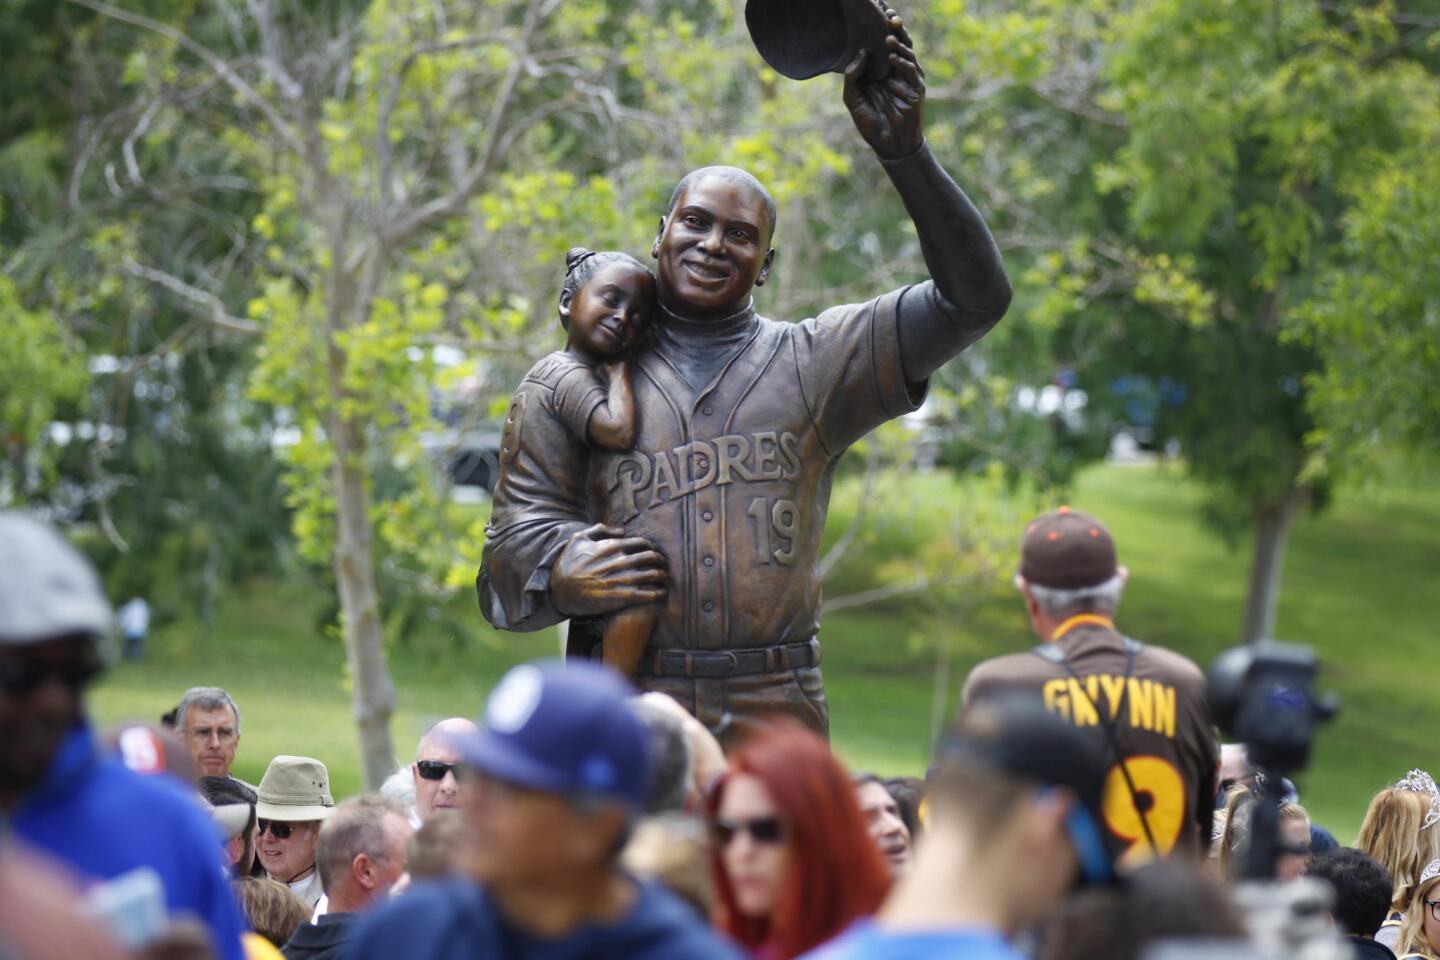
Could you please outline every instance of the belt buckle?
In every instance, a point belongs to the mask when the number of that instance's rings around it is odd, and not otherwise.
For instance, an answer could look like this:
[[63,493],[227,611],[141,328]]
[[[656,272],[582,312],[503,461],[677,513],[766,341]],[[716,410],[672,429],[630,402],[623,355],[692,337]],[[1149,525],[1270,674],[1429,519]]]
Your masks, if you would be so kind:
[[727,670],[726,677],[732,677],[736,675],[739,670],[740,664],[739,658],[735,651],[731,650],[722,651],[727,663]]

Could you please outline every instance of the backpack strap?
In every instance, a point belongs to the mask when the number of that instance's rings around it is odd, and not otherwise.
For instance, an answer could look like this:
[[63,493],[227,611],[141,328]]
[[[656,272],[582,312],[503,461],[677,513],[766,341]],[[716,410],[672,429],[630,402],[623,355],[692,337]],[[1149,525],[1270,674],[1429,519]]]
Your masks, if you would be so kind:
[[1122,636],[1126,659],[1120,703],[1115,706],[1113,719],[1107,716],[1090,695],[1082,679],[1074,669],[1065,653],[1057,643],[1041,643],[1032,648],[1033,653],[1050,663],[1059,667],[1075,682],[1075,686],[1088,701],[1095,712],[1111,753],[1124,779],[1133,804],[1138,815],[1147,841],[1156,859],[1162,856],[1145,813],[1140,808],[1139,795],[1118,742],[1117,725],[1128,701],[1129,684],[1137,657],[1142,648],[1141,643],[1127,636]]

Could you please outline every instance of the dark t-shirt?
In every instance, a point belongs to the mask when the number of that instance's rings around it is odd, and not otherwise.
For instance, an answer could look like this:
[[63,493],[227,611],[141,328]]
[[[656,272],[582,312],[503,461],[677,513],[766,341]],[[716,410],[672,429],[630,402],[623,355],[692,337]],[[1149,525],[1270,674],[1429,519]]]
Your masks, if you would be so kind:
[[329,913],[322,915],[314,924],[302,923],[280,949],[286,960],[339,960],[345,956],[345,950],[354,934],[360,915],[353,913]]
[[[1147,818],[1156,843],[1164,856],[1177,849],[1199,858],[1207,850],[1213,813],[1218,755],[1208,707],[1204,676],[1192,661],[1167,649],[1146,645],[1141,648],[1128,681],[1123,677],[1127,658],[1121,633],[1097,624],[1081,624],[1056,642],[1081,682],[1075,680],[1060,666],[1031,651],[1004,656],[981,663],[969,674],[964,693],[965,702],[1007,692],[1031,692],[1041,695],[1047,710],[1091,732],[1114,761],[1100,723],[1100,710],[1116,720],[1116,738],[1137,792],[1150,811]],[[1122,771],[1116,763],[1107,776],[1103,806],[1107,844],[1121,869],[1136,867],[1152,858],[1151,849]]]
[[501,918],[491,898],[474,881],[458,878],[419,885],[370,917],[357,930],[347,960],[489,960],[607,960],[613,958],[643,960],[740,960],[741,953],[721,940],[677,897],[657,885],[641,883],[635,905],[625,917],[611,925],[585,924],[564,939],[539,938],[514,929]]

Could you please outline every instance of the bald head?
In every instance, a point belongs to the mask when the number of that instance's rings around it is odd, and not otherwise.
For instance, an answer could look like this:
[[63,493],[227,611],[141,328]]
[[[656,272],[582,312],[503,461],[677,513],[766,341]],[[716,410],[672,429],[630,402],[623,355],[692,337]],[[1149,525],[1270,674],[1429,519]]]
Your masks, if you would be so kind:
[[722,165],[713,165],[696,169],[682,178],[672,192],[666,212],[667,218],[672,214],[681,198],[689,188],[704,180],[713,179],[752,191],[759,197],[768,219],[767,241],[773,236],[777,221],[777,206],[768,189],[754,176],[742,168]]
[[454,740],[475,734],[479,729],[475,723],[463,717],[454,717],[435,723],[422,737],[417,748],[416,762],[412,767],[415,784],[415,813],[423,823],[437,810],[457,808],[461,802],[461,787],[453,768],[460,760],[460,753],[453,747]]

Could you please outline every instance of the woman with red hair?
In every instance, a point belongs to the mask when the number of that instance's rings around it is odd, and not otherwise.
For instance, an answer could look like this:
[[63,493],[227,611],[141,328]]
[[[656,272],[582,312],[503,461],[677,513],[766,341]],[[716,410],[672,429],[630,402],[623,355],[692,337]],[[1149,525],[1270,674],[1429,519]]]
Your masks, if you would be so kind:
[[837,936],[856,919],[873,914],[889,890],[890,872],[870,836],[847,773],[832,756],[827,742],[800,726],[782,725],[754,736],[732,758],[728,769],[708,796],[707,812],[712,828],[711,860],[716,892],[715,925],[749,950],[759,960],[789,960]]

